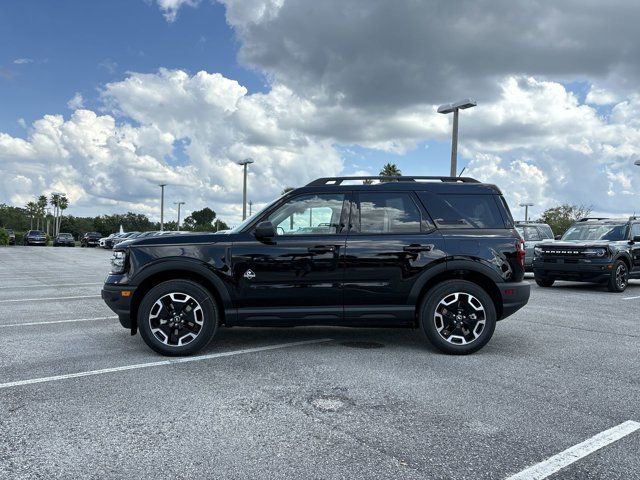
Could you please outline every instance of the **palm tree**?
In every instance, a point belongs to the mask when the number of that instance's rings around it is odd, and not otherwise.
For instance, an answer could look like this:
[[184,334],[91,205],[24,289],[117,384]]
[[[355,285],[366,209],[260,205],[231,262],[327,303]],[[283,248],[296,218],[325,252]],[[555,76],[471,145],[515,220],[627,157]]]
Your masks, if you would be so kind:
[[45,209],[47,205],[48,201],[46,196],[44,195],[40,195],[36,203],[38,211],[37,210],[38,218],[38,227],[36,228],[40,229],[40,220],[42,217],[42,229],[46,228],[45,227]]
[[34,229],[33,228],[33,218],[36,213],[37,213],[38,207],[36,203],[32,201],[26,204],[26,210],[30,217],[30,230]]
[[58,211],[60,200],[61,195],[57,193],[52,193],[49,201],[50,203],[54,208],[54,218],[53,233],[54,237],[57,233],[56,232],[57,225]]
[[59,200],[59,209],[60,211],[58,221],[57,230],[56,234],[57,234],[61,231],[60,230],[62,215],[63,211],[69,206],[69,202],[66,196],[62,195]]
[[[379,174],[381,176],[391,177],[398,176],[398,177],[402,175],[401,170],[394,164],[388,163],[384,165]],[[383,179],[380,181],[382,182],[390,181],[391,180]]]

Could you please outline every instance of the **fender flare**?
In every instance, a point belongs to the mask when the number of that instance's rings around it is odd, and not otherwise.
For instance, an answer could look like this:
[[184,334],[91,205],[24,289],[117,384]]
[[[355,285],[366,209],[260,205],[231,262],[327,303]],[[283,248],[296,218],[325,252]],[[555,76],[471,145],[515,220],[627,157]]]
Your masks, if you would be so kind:
[[475,260],[449,260],[433,267],[424,272],[416,281],[409,294],[409,299],[410,304],[417,304],[420,295],[425,285],[431,280],[442,273],[462,270],[473,271],[491,279],[495,284],[503,283],[505,280],[493,269]]
[[203,277],[213,285],[223,304],[219,306],[227,313],[233,308],[233,304],[227,288],[225,287],[224,283],[216,273],[214,269],[196,259],[191,259],[182,257],[178,259],[173,258],[161,259],[144,267],[131,278],[132,283],[138,286],[154,275],[164,272],[174,270],[186,271],[191,272]]

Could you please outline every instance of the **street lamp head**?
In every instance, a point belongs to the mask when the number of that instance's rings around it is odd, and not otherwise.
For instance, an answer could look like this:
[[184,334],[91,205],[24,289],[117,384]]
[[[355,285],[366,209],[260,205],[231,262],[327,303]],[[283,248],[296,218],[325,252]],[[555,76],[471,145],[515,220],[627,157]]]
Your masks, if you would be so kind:
[[255,162],[254,161],[252,158],[247,158],[238,162],[237,163],[242,166],[247,165]]
[[523,207],[528,206],[534,206],[534,203],[520,203],[519,206]]
[[640,159],[637,159],[634,163],[635,165],[640,166]]
[[164,183],[166,184],[160,184],[157,186],[164,187],[168,184]]
[[455,111],[455,110],[471,108],[472,107],[477,106],[477,102],[472,99],[465,99],[460,101],[452,103],[442,105],[437,109],[438,113],[445,114],[451,113]]

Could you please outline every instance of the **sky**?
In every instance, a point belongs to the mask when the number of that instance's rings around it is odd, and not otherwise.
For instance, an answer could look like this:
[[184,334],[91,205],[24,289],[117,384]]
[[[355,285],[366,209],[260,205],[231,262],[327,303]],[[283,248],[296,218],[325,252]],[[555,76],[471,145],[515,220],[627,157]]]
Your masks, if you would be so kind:
[[183,213],[209,206],[230,225],[240,222],[243,178],[237,162],[250,156],[256,162],[249,167],[249,195],[256,209],[278,196],[285,187],[297,187],[323,175],[377,174],[384,163],[393,162],[407,175],[449,175],[451,116],[436,113],[437,105],[466,98],[476,99],[478,107],[461,112],[458,166],[467,175],[499,185],[517,219],[525,214],[518,204],[532,201],[531,216],[562,203],[590,205],[597,214],[625,215],[640,211],[640,168],[632,164],[640,157],[640,4],[634,1],[551,1],[513,2],[509,0],[395,0],[127,0],[91,1],[5,0],[0,8],[0,202],[21,206],[42,193],[65,192],[70,200],[70,215],[97,215],[132,211],[160,218],[159,183],[165,183],[165,219],[177,215],[173,202],[184,201]]

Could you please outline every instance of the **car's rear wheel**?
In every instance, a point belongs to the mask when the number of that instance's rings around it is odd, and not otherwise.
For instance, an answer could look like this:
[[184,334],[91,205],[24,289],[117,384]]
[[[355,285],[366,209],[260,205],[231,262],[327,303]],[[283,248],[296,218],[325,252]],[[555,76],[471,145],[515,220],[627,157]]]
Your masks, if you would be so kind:
[[170,280],[162,283],[151,289],[143,298],[138,311],[138,326],[141,336],[150,348],[163,355],[176,356],[193,354],[207,345],[216,333],[219,319],[217,308],[215,301],[209,292],[198,283],[187,280]]
[[541,287],[552,287],[556,279],[544,277],[535,277],[536,284]]
[[614,264],[610,277],[607,283],[607,287],[609,291],[614,292],[623,292],[628,287],[629,272],[628,268],[625,262],[621,260],[617,260]]
[[438,349],[449,354],[467,354],[475,352],[484,346],[491,338],[495,329],[497,317],[495,307],[491,298],[486,291],[476,284],[465,280],[449,280],[438,285],[426,294],[422,302],[420,313],[421,326],[428,339]]

